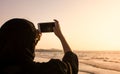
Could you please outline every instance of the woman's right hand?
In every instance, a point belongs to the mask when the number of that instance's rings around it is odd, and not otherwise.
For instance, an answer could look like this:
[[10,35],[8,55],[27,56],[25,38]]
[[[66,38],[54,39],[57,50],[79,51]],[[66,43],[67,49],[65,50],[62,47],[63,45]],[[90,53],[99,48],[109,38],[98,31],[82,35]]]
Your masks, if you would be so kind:
[[55,27],[53,28],[55,35],[59,38],[61,38],[63,36],[60,28],[58,20],[54,19],[55,23]]

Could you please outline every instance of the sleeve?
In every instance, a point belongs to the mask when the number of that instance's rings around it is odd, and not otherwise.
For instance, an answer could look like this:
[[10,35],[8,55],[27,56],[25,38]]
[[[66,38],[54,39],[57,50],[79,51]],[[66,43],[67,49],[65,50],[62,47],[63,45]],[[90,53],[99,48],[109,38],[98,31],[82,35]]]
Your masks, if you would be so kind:
[[40,74],[38,73],[45,74],[77,74],[78,72],[78,59],[76,55],[77,54],[75,54],[72,52],[69,52],[65,53],[65,54],[62,61],[61,61],[58,59],[52,59],[48,62],[44,63],[35,63],[34,67],[32,68],[34,68],[34,72],[32,73],[36,74]]
[[68,72],[66,73],[71,74],[77,74],[78,72],[78,58],[76,54],[70,51],[66,53],[65,54],[63,58],[63,62],[65,62],[68,68]]

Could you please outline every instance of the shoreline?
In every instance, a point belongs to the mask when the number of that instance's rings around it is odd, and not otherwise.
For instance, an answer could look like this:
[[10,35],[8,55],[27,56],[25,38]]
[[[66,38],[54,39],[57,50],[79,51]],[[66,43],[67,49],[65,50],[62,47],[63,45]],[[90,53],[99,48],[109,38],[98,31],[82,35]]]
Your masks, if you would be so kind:
[[[80,52],[74,52],[78,55],[79,61],[79,73],[77,74],[120,74],[120,59],[119,55],[120,57],[120,52],[116,52],[115,50],[115,52],[109,51],[82,51]],[[36,54],[35,61],[40,62],[40,63],[49,61],[51,58],[54,59],[61,59],[63,57],[63,53],[55,51],[56,52],[52,51],[54,52],[50,51],[51,52],[47,51],[42,51],[44,52],[40,51],[42,52],[36,52]]]

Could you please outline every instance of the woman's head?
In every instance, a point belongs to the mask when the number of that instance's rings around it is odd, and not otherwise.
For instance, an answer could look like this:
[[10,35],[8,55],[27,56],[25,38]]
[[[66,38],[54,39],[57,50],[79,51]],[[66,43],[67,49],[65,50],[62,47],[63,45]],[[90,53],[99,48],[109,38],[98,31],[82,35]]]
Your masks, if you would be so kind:
[[32,59],[34,58],[34,49],[37,42],[36,43],[36,38],[38,39],[40,38],[37,38],[39,35],[33,23],[25,19],[17,18],[13,18],[15,19],[12,19],[3,24],[3,25],[0,29],[0,54],[3,54],[0,57],[2,56],[11,58],[12,57],[16,58],[20,57],[24,59],[26,59],[28,57]]

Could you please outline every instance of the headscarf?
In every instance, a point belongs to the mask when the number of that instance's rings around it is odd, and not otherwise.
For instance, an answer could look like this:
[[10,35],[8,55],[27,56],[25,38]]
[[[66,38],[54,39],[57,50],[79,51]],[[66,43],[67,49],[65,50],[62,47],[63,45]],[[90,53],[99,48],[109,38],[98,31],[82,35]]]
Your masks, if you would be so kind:
[[35,42],[36,36],[36,29],[33,23],[25,19],[18,18],[14,18],[14,19],[9,20],[5,23],[3,25],[0,29],[0,57],[1,61],[5,62],[5,61],[17,63],[23,63],[33,61],[34,57]]

